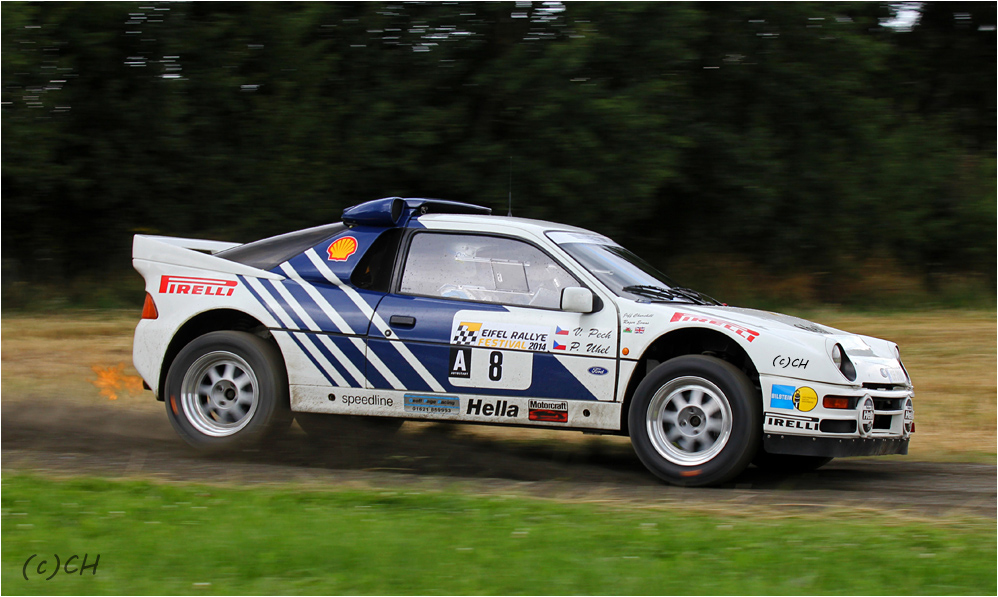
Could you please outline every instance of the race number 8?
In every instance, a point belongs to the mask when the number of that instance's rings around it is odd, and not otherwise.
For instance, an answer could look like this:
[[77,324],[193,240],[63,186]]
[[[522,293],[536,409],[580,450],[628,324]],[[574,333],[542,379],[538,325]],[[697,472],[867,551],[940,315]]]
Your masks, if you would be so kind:
[[500,381],[502,377],[502,368],[503,356],[501,352],[497,351],[490,352],[489,363],[489,379],[493,381]]

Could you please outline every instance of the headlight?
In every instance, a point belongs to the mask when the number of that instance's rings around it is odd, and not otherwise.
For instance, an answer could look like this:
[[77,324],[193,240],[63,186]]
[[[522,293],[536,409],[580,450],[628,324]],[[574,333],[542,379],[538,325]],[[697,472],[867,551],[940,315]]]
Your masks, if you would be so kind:
[[855,367],[848,357],[841,345],[837,344],[832,348],[831,354],[833,362],[843,375],[850,381],[855,381],[857,375]]
[[841,369],[842,359],[842,349],[837,343],[832,350],[832,359],[837,368]]

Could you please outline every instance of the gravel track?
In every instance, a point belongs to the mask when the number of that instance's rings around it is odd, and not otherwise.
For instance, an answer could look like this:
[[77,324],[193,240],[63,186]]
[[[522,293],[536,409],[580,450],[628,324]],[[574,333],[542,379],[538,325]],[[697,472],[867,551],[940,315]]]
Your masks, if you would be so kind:
[[553,499],[632,503],[639,506],[660,504],[726,511],[759,510],[776,515],[835,509],[880,510],[915,516],[974,515],[996,518],[996,466],[983,464],[913,462],[901,458],[837,460],[815,472],[798,475],[775,475],[751,468],[726,487],[686,489],[663,485],[647,472],[627,445],[619,441],[578,441],[530,440],[522,433],[509,440],[478,436],[470,426],[446,424],[407,424],[398,435],[387,437],[372,433],[325,445],[308,440],[297,428],[265,449],[244,450],[218,455],[202,455],[187,447],[172,430],[159,402],[140,407],[113,404],[90,406],[53,400],[5,400],[2,404],[2,464],[5,472],[30,471],[59,475],[88,474],[248,486],[263,483],[297,483],[330,488],[353,487],[451,489],[484,494],[521,494]]

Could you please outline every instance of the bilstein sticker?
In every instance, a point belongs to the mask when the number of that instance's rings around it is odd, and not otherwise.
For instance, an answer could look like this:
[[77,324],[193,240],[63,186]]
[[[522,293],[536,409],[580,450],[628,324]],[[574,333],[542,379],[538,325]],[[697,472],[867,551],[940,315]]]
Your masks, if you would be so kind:
[[786,385],[773,384],[770,401],[770,407],[791,410],[797,410],[803,412],[808,412],[814,409],[819,401],[816,393],[811,387],[798,387]]
[[794,406],[793,397],[796,391],[796,387],[792,386],[773,384],[772,389],[770,407],[784,409],[793,410]]

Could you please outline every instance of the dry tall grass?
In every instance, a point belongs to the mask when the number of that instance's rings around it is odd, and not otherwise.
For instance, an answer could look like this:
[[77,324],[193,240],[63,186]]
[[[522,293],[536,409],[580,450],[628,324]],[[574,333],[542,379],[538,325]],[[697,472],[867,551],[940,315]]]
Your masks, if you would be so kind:
[[[902,347],[902,356],[916,386],[916,431],[911,444],[909,459],[996,462],[996,313],[985,311],[943,311],[888,314],[862,314],[825,311],[800,314],[826,325],[896,341]],[[55,397],[91,404],[109,404],[108,394],[96,385],[104,374],[124,363],[123,374],[137,375],[131,364],[131,336],[139,314],[128,311],[96,311],[37,316],[5,316],[0,323],[2,338],[2,391],[4,400],[26,400]],[[581,435],[558,432],[473,427],[469,432],[497,437],[565,441],[582,440]],[[149,392],[135,392],[126,380],[115,390],[115,408],[162,409]]]
[[916,432],[910,446],[910,454],[920,459],[943,460],[968,460],[973,453],[973,460],[995,463],[996,447],[996,426],[998,386],[996,382],[996,329],[996,312],[974,311],[940,311],[883,315],[819,312],[807,314],[811,319],[840,329],[891,340],[898,343],[904,363],[915,385]]

